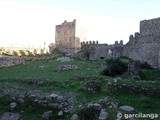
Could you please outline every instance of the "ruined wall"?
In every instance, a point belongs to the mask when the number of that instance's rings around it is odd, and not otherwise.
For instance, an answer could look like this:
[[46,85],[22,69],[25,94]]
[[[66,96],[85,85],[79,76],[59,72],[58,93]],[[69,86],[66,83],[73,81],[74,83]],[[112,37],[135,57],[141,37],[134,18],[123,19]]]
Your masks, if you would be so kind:
[[155,18],[157,19],[145,20],[140,22],[140,33],[135,33],[135,35],[130,35],[129,40],[129,42],[125,45],[124,50],[124,55],[128,56],[136,60],[145,61],[155,68],[160,68],[160,53],[159,55],[160,48],[159,50],[160,42],[160,18]]
[[[89,44],[88,47],[90,51],[90,59],[93,60],[99,59],[102,57],[111,57],[122,56],[127,56],[135,60],[146,62],[155,68],[160,68],[160,18],[155,18],[157,19],[153,19],[140,21],[140,32],[141,33],[137,32],[133,35],[130,35],[129,38],[129,42],[125,45],[123,45],[123,41],[119,41],[121,42],[119,44],[116,40],[115,44],[111,45],[103,44],[90,44],[90,42],[86,43],[87,44]],[[82,45],[82,51],[83,49],[85,44],[83,44]]]
[[140,21],[140,32],[142,36],[146,36],[150,35],[159,36],[160,34],[160,18],[155,18],[153,19]]
[[112,45],[104,44],[98,44],[98,41],[94,42],[96,41],[91,41],[87,42],[89,41],[81,43],[82,47],[81,45],[81,50],[85,52],[83,53],[88,52],[89,54],[89,59],[92,60],[96,60],[105,58],[109,57],[113,57],[122,56],[123,54],[123,42],[122,40],[119,44],[118,41],[114,42],[116,43]]
[[80,51],[80,46],[81,48],[80,41],[82,41],[86,40],[86,32],[84,32],[84,30],[78,26],[75,19],[71,22],[63,21],[65,22],[60,25],[56,25],[55,41],[55,44],[57,48],[64,52],[71,53],[75,53],[79,51]]
[[[92,41],[86,42],[82,42],[81,45],[81,56],[83,57],[87,56],[90,60],[95,60],[107,57],[115,57],[124,55],[129,57],[135,60],[138,60],[143,61],[148,63],[152,66],[156,68],[160,68],[160,18],[157,18],[153,19],[140,21],[140,32],[136,32],[134,35],[130,35],[129,38],[129,42],[125,45],[123,45],[123,41],[121,40],[119,44],[117,40],[113,45],[102,44],[98,44],[98,42]],[[77,29],[78,27],[76,26],[76,22],[75,20],[72,22],[66,22],[66,21],[61,25],[57,25],[56,28],[56,47],[58,47],[64,51],[69,52],[75,52],[79,51],[80,47],[80,41],[86,41],[85,33],[83,29]]]
[[75,24],[76,21],[71,22],[63,21],[65,22],[60,25],[56,25],[55,41],[56,47],[60,49],[61,51],[66,52],[70,52],[75,51],[71,49],[74,49],[75,43],[75,28],[76,24],[75,26],[76,22]]

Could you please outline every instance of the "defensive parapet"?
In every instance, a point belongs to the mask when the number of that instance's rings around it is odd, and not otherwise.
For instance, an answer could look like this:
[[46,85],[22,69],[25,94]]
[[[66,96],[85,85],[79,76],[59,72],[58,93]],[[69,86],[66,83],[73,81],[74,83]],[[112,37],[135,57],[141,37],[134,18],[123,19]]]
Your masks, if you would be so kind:
[[56,25],[56,29],[59,29],[64,26],[72,26],[73,24],[73,27],[76,23],[76,19],[75,19],[71,22],[67,22],[67,20],[63,20],[65,21],[61,24],[60,25]]
[[81,43],[81,47],[83,47],[85,45],[90,45],[99,44],[99,42],[97,41],[84,41],[82,42]]
[[[88,41],[84,42],[85,41],[81,42],[81,48],[88,46],[88,47],[96,45],[94,46],[98,45],[100,45],[109,46],[107,45],[109,44],[99,44],[99,41]],[[114,41],[116,42],[112,45],[109,45],[110,46],[123,46],[123,40],[119,40],[121,41]]]
[[137,43],[138,41],[139,43],[139,39],[140,39],[142,35],[138,32],[135,32],[134,36],[132,33],[129,37],[129,43],[128,41],[127,45],[133,45]]
[[118,41],[120,42],[116,41],[115,42],[113,45],[114,46],[119,46],[123,45],[123,40]]

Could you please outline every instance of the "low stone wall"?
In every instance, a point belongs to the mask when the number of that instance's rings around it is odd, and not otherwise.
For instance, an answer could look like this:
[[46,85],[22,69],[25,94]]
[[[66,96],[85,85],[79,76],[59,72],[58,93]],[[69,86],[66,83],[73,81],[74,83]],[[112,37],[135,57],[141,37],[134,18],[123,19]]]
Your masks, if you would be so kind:
[[45,61],[50,59],[54,59],[53,58],[52,56],[24,56],[23,59],[27,61]]
[[7,67],[16,65],[25,63],[24,59],[20,57],[14,56],[0,56],[0,67]]
[[160,97],[160,89],[152,88],[153,87],[148,88],[140,87],[135,85],[131,85],[123,84],[113,83],[115,84],[109,84],[109,86],[108,86],[110,90],[117,90],[126,91],[142,94],[147,95]]

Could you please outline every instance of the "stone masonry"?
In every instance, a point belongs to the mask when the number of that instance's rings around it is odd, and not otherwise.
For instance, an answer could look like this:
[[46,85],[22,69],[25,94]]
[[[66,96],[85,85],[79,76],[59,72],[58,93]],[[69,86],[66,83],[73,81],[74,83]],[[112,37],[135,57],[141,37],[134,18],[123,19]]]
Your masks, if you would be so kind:
[[[115,44],[111,45],[105,44],[98,44],[98,41],[94,42],[96,41],[82,42],[81,45],[81,52],[82,50],[81,58],[82,58],[86,55],[83,55],[87,52],[88,52],[88,59],[93,60],[102,59],[106,57],[115,57],[122,56],[123,54],[124,44],[123,46],[123,41],[121,40],[119,44],[118,41],[115,41]],[[84,54],[83,53],[84,51]]]
[[68,53],[75,53],[79,51],[80,51],[80,41],[86,41],[86,34],[85,30],[78,26],[75,19],[71,22],[63,21],[65,22],[59,25],[56,25],[55,38],[55,42],[56,48],[57,48],[62,51]]
[[132,58],[136,60],[145,61],[149,64],[155,68],[160,68],[160,18],[155,18],[157,19],[153,19],[140,21],[140,33],[135,33],[135,35],[130,35],[129,40],[129,41],[124,47],[124,52],[123,54]]
[[106,57],[126,56],[127,56],[135,60],[138,60],[142,62],[146,62],[155,68],[160,68],[160,18],[157,18],[153,19],[140,21],[140,32],[136,32],[134,35],[130,35],[129,37],[129,41],[127,44],[123,45],[123,41],[121,40],[119,44],[117,40],[114,45],[100,44],[91,41],[89,42],[82,42],[81,44],[81,48],[82,54],[81,52],[81,57],[83,57],[85,53],[84,51],[89,51],[88,54],[89,59],[91,60],[95,60],[100,59]]

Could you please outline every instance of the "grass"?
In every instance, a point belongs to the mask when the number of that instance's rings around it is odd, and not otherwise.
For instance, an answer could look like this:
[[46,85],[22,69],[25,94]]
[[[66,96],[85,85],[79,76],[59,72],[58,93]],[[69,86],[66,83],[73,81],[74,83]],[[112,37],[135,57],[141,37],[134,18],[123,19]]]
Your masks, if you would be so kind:
[[[46,62],[44,61],[36,62],[38,61],[33,62],[29,62],[23,65],[18,65],[13,67],[5,68],[1,68],[0,71],[1,74],[0,75],[1,78],[34,78],[53,79],[64,80],[64,78],[71,78],[74,74],[78,74],[81,73],[85,75],[92,75],[94,73],[98,74],[99,71],[100,70],[95,68],[100,66],[97,65],[100,65],[96,62],[92,61],[85,61],[75,60],[70,62],[64,63],[59,63],[61,62],[51,60],[51,61]],[[81,66],[81,69],[76,71],[67,71],[59,72],[57,75],[57,72],[53,72],[54,68],[58,66],[59,65],[64,65],[67,64],[73,64],[79,66]],[[92,64],[96,64],[95,63],[97,64],[96,66],[92,66]]]
[[142,79],[147,80],[160,80],[160,71],[156,69],[155,70],[153,69],[154,70],[149,69],[148,71],[148,69],[144,69],[143,71],[142,69]]
[[[77,93],[76,101],[76,105],[83,104],[90,102],[96,102],[108,95],[111,101],[118,101],[122,105],[128,105],[132,106],[136,109],[136,113],[140,112],[147,113],[159,113],[160,109],[160,98],[154,97],[145,96],[127,92],[117,91],[109,91],[107,88],[107,81],[114,78],[104,76],[100,76],[100,73],[103,69],[106,62],[102,60],[98,61],[90,61],[74,60],[67,62],[62,63],[58,61],[54,60],[47,61],[29,61],[24,64],[6,68],[0,68],[0,93],[4,93],[2,91],[9,88],[18,89],[22,91],[32,90],[53,91],[60,91],[61,93],[72,92]],[[143,70],[146,78],[147,82],[135,82],[129,79],[122,80],[123,83],[130,84],[135,84],[141,86],[150,86],[154,87],[159,88],[160,84],[159,77],[159,70]],[[30,106],[20,106],[19,110],[23,109],[25,113],[22,113],[22,120],[40,120],[42,113],[46,111],[45,109],[38,109],[34,107]],[[81,88],[85,83],[94,79],[100,81],[102,85],[102,92],[91,92],[83,91]],[[10,100],[7,95],[0,94],[0,115],[2,115],[5,111],[9,111],[8,107]],[[67,64],[76,65],[82,68],[78,70],[57,72],[53,70],[59,65],[64,65]],[[119,109],[106,108],[109,114],[109,120],[117,119],[116,118],[117,111],[122,111]],[[84,75],[86,79],[80,80],[76,80],[74,75]],[[55,118],[58,120],[63,119],[65,120],[70,119],[70,115],[66,115],[66,118]],[[38,84],[33,82],[32,80],[43,81],[43,84]],[[155,80],[157,84],[150,84],[149,80]]]

